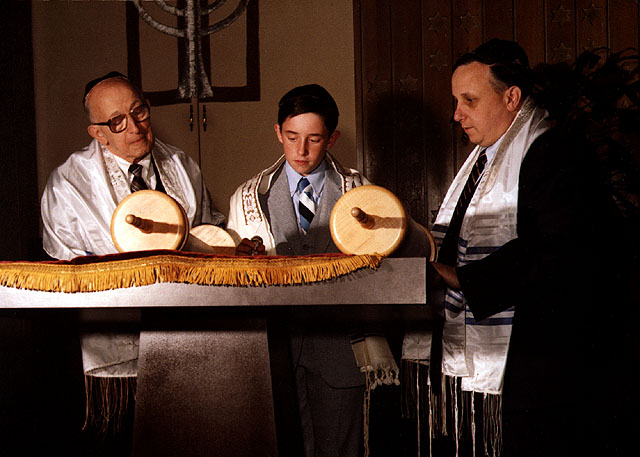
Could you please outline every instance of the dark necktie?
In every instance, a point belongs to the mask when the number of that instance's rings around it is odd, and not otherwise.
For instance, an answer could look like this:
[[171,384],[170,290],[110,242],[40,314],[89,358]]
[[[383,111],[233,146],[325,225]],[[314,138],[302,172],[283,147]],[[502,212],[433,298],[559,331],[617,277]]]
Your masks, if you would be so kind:
[[145,182],[142,177],[142,166],[139,164],[131,164],[129,168],[129,172],[133,174],[133,180],[130,186],[132,193],[141,190],[148,188]]
[[438,254],[438,262],[454,266],[456,265],[458,245],[458,241],[462,223],[469,204],[472,198],[478,183],[480,177],[484,169],[487,160],[485,147],[480,153],[468,178],[464,188],[459,198],[449,225]]
[[297,188],[299,195],[299,200],[298,207],[300,218],[300,226],[306,234],[308,230],[315,213],[315,204],[313,198],[313,188],[307,178],[303,177],[299,182]]

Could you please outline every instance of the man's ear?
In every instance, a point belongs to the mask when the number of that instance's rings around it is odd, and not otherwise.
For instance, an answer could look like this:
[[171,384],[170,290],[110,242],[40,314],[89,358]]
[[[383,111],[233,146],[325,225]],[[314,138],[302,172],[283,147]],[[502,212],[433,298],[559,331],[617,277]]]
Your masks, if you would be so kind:
[[94,125],[90,125],[86,128],[90,136],[97,140],[104,145],[108,145],[108,141],[99,127],[99,126]]
[[329,149],[335,144],[339,137],[340,137],[341,133],[339,130],[334,130],[334,131],[329,138],[328,144],[327,145],[327,149]]
[[278,140],[281,144],[283,144],[283,140],[282,133],[280,127],[278,123],[277,123],[275,124],[274,125],[274,129],[276,133]]
[[521,89],[517,86],[511,86],[506,90],[504,94],[504,98],[505,104],[507,109],[512,112],[517,111],[520,107],[522,100],[522,94]]

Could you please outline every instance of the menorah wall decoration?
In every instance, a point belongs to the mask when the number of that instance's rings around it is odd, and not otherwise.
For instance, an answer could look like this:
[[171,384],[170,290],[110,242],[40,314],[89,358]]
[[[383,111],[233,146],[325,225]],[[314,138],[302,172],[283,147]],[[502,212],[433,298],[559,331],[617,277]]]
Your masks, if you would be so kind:
[[[215,0],[211,3],[206,0],[177,0],[175,7],[164,0],[154,0],[155,4],[165,12],[177,17],[177,27],[166,25],[154,18],[147,10],[142,0],[133,0],[127,3],[127,33],[129,65],[128,72],[131,79],[141,85],[141,70],[139,44],[138,17],[157,31],[177,38],[179,59],[178,86],[176,90],[152,92],[145,92],[150,101],[156,106],[190,101],[195,98],[201,101],[234,101],[259,100],[258,8],[258,0],[237,0],[237,6],[225,17],[212,24],[208,23],[211,15],[228,1],[226,0]],[[210,64],[209,36],[228,27],[245,13],[247,24],[246,54],[247,72],[247,85],[238,87],[213,87],[207,70]]]

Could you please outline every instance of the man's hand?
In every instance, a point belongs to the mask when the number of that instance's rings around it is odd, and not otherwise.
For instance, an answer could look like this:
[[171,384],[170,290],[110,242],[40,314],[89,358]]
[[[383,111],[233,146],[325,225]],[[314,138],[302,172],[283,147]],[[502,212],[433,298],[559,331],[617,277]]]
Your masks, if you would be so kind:
[[449,288],[457,290],[461,289],[461,285],[457,276],[456,272],[455,267],[450,266],[445,264],[434,262],[429,262],[433,268],[431,269],[433,275],[431,279],[433,285],[437,287],[442,285],[442,283],[446,284]]
[[261,238],[256,236],[251,239],[243,238],[236,248],[236,255],[239,256],[262,255],[265,255],[265,247]]

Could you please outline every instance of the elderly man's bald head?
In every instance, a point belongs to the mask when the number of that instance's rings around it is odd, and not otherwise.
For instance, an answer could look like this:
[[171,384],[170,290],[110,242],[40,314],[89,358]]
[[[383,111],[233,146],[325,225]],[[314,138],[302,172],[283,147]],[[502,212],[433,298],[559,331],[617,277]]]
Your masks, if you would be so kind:
[[[134,86],[127,78],[116,76],[99,81],[87,91],[84,103],[92,122],[88,127],[88,133],[114,154],[132,163],[139,161],[149,153],[153,145],[154,138],[149,119],[150,111],[141,91]],[[115,126],[122,127],[111,129]]]
[[90,122],[94,121],[91,115],[90,104],[94,88],[103,84],[115,81],[119,81],[129,85],[132,90],[137,93],[140,99],[144,100],[144,93],[137,87],[124,75],[116,71],[112,71],[103,76],[90,81],[86,84],[83,99],[83,106],[85,111],[89,118]]

